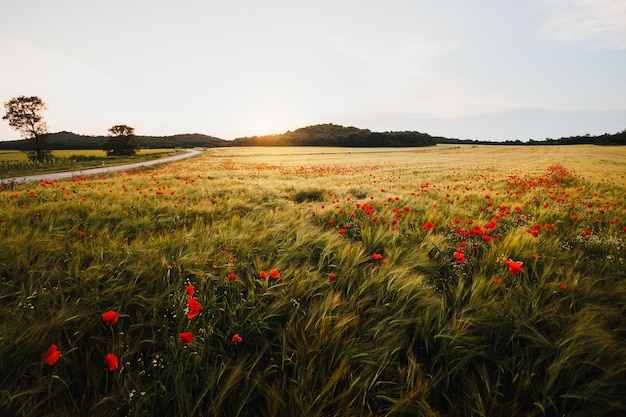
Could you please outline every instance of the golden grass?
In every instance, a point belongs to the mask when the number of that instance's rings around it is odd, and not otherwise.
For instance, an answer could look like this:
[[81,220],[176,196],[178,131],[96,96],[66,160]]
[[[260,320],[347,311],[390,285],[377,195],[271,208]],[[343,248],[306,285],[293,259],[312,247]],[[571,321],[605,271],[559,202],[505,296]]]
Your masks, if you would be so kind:
[[[625,345],[626,253],[625,148],[585,146],[525,147],[483,146],[441,146],[411,149],[268,148],[215,148],[195,158],[156,167],[108,175],[37,183],[9,184],[0,191],[0,415],[315,416],[612,416],[626,413]],[[193,285],[202,313],[188,319],[186,285]],[[55,365],[44,364],[40,356],[54,342],[63,354]],[[100,313],[116,309],[121,318],[112,328],[103,324]],[[109,372],[102,364],[107,352],[119,355],[120,368]],[[510,273],[505,260],[524,262],[520,273]],[[262,278],[260,271],[280,270],[279,279]],[[196,340],[186,345],[178,335],[190,330]]]

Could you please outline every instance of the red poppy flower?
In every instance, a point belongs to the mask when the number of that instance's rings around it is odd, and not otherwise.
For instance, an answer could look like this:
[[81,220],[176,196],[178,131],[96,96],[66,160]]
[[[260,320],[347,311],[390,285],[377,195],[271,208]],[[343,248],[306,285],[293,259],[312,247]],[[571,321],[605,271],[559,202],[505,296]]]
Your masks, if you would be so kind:
[[201,310],[202,309],[202,305],[195,299],[188,299],[188,309],[187,316],[190,320],[191,319],[197,316]]
[[196,339],[192,336],[192,332],[188,332],[190,331],[186,332],[182,332],[178,334],[180,338],[183,343],[190,343]]
[[102,313],[102,318],[105,325],[111,326],[118,322],[119,316],[115,311],[114,312],[113,310]]
[[231,340],[232,340],[233,343],[240,343],[242,342],[242,338],[237,334],[234,334]]
[[430,229],[434,229],[435,225],[431,222],[428,221],[423,225],[422,230]]
[[522,268],[523,262],[519,261],[514,261],[510,259],[509,259],[504,262],[509,266],[509,273],[514,274],[521,273],[519,272],[524,272]]
[[490,222],[484,225],[484,228],[487,229],[493,229],[497,226],[496,225],[495,221],[491,220]]
[[82,237],[83,236],[85,235],[85,232],[81,230],[79,230],[78,233],[78,235]]
[[44,361],[49,365],[52,365],[56,363],[60,357],[61,356],[61,352],[60,352],[55,344],[51,344],[49,348],[44,352],[42,356]]
[[187,296],[192,297],[194,295],[195,291],[193,285],[187,285],[185,288],[185,292]]
[[382,259],[382,255],[377,253],[374,254],[370,257],[375,260],[379,260]]
[[261,270],[259,273],[260,278],[265,279],[269,276],[268,275],[266,271],[265,270]]
[[501,283],[500,279],[496,277],[497,278],[493,278],[492,281],[492,283],[498,285]]
[[461,263],[465,263],[466,261],[466,259],[462,251],[458,250],[453,254],[453,255],[455,259],[456,259]]
[[232,272],[230,272],[229,275],[228,274],[230,280],[235,280],[236,278],[236,274]]
[[336,277],[334,273],[329,273],[328,276],[329,280],[331,280],[331,281],[335,279],[335,277]]
[[113,371],[117,369],[118,369],[119,364],[118,363],[118,359],[117,355],[110,353],[108,353],[105,357],[104,361],[104,365],[109,371]]
[[270,273],[271,278],[276,279],[280,278],[280,272],[277,270],[271,270]]
[[564,284],[560,284],[559,288],[562,290],[566,290],[567,288],[566,284],[562,283]]

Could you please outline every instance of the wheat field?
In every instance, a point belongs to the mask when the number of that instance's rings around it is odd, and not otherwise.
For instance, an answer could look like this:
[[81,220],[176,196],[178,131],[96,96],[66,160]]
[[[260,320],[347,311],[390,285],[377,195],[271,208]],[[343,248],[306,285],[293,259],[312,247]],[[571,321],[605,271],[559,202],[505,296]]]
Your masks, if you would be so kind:
[[142,170],[108,175],[0,186],[0,415],[31,416],[567,416],[617,416],[626,414],[626,270],[624,266],[626,227],[626,147],[571,146],[438,146],[426,148],[217,148],[191,159]]

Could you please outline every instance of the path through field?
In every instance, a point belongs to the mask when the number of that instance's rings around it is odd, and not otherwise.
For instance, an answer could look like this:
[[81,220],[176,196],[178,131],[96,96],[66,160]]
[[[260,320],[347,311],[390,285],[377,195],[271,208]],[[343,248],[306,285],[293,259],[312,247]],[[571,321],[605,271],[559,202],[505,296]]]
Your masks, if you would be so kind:
[[9,183],[18,183],[32,181],[53,180],[78,176],[92,175],[97,174],[132,169],[145,166],[149,166],[183,159],[195,156],[201,153],[201,151],[195,150],[188,150],[187,152],[164,158],[148,161],[136,163],[110,166],[71,171],[66,171],[53,173],[33,175],[0,179],[0,184]]

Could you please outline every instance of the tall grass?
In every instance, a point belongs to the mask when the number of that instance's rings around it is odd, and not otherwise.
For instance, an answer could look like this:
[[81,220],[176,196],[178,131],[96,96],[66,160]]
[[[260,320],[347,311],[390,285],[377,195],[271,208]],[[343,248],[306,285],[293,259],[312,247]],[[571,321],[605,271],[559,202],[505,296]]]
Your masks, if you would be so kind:
[[[624,161],[623,149],[585,148],[589,155],[597,155],[591,172],[586,165],[568,164],[567,148],[555,147],[552,155],[526,148],[468,147],[353,154],[338,150],[316,154],[307,149],[219,149],[199,158],[150,170],[100,177],[16,185],[0,190],[0,402],[0,415],[327,416],[613,416],[626,413],[626,362],[625,208],[623,175],[613,162]],[[42,353],[53,343],[58,346],[62,357],[52,366],[42,361]],[[203,305],[198,317],[186,317],[190,297]],[[120,314],[118,323],[105,325],[100,314],[111,309]],[[107,352],[118,356],[119,367],[111,372],[103,364]],[[519,273],[509,273],[506,259],[524,262]],[[187,344],[178,335],[190,331],[195,339]],[[260,274],[278,270],[278,278]]]

